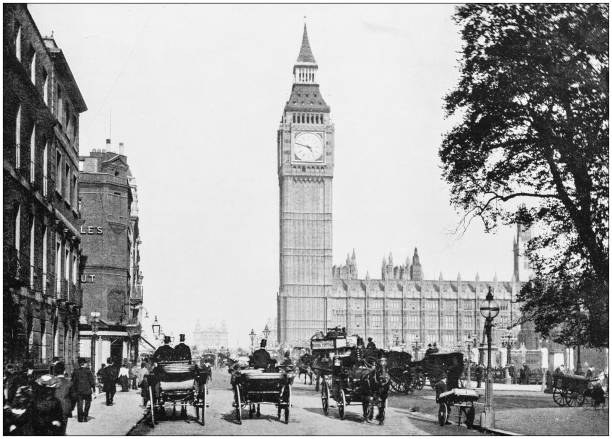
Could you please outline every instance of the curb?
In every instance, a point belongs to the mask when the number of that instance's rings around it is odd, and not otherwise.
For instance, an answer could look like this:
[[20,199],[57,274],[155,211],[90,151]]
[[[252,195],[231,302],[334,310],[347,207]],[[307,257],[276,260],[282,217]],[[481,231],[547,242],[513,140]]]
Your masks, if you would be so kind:
[[[490,434],[504,436],[521,436],[521,434],[500,429],[482,427],[478,425],[473,425],[472,429],[486,434]],[[439,420],[434,416],[421,413],[417,412],[408,412],[408,416],[410,416],[417,419],[430,421],[437,424]],[[462,428],[469,429],[465,424],[458,425],[454,422],[449,420],[449,425],[453,425]]]

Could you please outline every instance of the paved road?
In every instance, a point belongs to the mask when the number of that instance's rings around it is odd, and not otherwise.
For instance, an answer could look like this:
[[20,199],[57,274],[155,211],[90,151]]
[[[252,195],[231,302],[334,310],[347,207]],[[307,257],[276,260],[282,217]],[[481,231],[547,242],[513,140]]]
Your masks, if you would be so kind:
[[[417,412],[413,413],[406,404],[395,404],[406,397],[392,397],[388,406],[385,424],[381,426],[376,423],[366,423],[362,421],[360,405],[347,407],[345,420],[339,420],[337,408],[331,402],[329,416],[323,416],[319,394],[314,391],[314,386],[305,386],[299,382],[295,384],[292,391],[293,405],[291,409],[289,425],[278,421],[276,415],[276,408],[272,405],[262,405],[260,418],[248,419],[248,410],[243,410],[243,425],[237,424],[232,406],[233,396],[229,382],[229,374],[224,370],[217,370],[213,376],[214,380],[209,393],[210,406],[206,415],[206,426],[202,426],[195,422],[194,409],[190,408],[187,419],[178,418],[161,421],[153,428],[142,423],[131,431],[131,435],[391,435],[469,435],[480,434],[475,431],[453,425],[440,427],[432,417]],[[433,407],[435,412],[434,401],[423,400]]]

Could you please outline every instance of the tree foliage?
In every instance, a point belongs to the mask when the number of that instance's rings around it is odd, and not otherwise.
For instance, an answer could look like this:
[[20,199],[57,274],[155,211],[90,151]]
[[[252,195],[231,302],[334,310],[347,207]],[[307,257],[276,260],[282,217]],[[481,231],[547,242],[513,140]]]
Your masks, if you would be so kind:
[[535,237],[529,241],[527,254],[537,277],[524,286],[519,297],[524,313],[535,322],[537,330],[548,336],[551,327],[561,328],[553,338],[568,345],[583,342],[596,346],[607,346],[608,274],[609,135],[608,32],[609,13],[607,4],[470,4],[458,8],[454,18],[461,29],[463,43],[459,85],[445,97],[446,113],[460,117],[460,121],[445,137],[439,152],[443,166],[443,175],[451,187],[451,202],[465,213],[463,225],[467,226],[475,218],[481,219],[487,232],[502,224],[518,223],[535,231]]

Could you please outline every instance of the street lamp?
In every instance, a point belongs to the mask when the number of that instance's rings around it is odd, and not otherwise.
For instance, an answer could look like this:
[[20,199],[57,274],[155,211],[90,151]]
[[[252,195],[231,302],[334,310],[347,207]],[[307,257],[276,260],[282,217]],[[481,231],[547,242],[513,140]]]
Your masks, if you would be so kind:
[[419,334],[415,335],[415,340],[413,344],[414,354],[414,360],[417,361],[418,359],[418,353],[420,348],[419,339]]
[[271,332],[267,324],[266,323],[264,330],[263,329],[264,338],[267,340],[270,333]]
[[161,327],[158,321],[157,316],[155,316],[154,321],[152,325],[152,330],[153,334],[158,338],[161,332]]
[[508,330],[508,332],[502,336],[502,347],[505,347],[507,349],[506,358],[506,365],[505,378],[506,384],[512,384],[512,378],[509,371],[511,364],[511,350],[513,345],[516,340],[511,330]]
[[486,373],[485,396],[484,422],[481,421],[481,426],[489,428],[494,428],[495,424],[492,400],[492,395],[491,362],[491,330],[493,325],[492,322],[499,313],[500,310],[498,304],[494,301],[491,287],[489,287],[485,300],[480,304],[480,313],[485,319],[485,325],[484,327],[487,338],[487,366]]
[[251,339],[251,352],[254,352],[254,341],[256,336],[256,332],[255,334],[254,329],[251,329],[251,333],[250,331],[249,335]]
[[96,352],[96,344],[97,334],[99,327],[99,321],[100,313],[93,310],[90,314],[91,336],[91,355],[90,353],[91,360],[91,366],[93,370],[96,370],[95,358]]
[[393,334],[394,340],[394,344],[395,346],[399,346],[399,336],[398,332],[394,332],[394,336]]

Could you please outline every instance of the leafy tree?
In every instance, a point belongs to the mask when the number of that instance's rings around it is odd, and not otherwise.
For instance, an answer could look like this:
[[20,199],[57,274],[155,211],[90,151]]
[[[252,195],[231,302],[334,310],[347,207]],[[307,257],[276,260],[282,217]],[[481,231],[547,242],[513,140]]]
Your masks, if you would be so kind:
[[[460,26],[463,41],[460,84],[445,97],[446,114],[459,118],[459,122],[445,137],[439,152],[443,166],[443,175],[451,187],[451,203],[464,212],[462,223],[466,228],[475,217],[481,219],[487,231],[493,230],[500,224],[518,223],[534,229],[536,236],[529,241],[527,254],[535,270],[536,278],[524,286],[519,297],[526,317],[534,320],[537,330],[565,344],[585,343],[595,346],[608,346],[608,242],[609,138],[608,33],[609,13],[607,4],[470,4],[458,8],[454,20]],[[549,331],[553,326],[558,329],[553,335]]]

